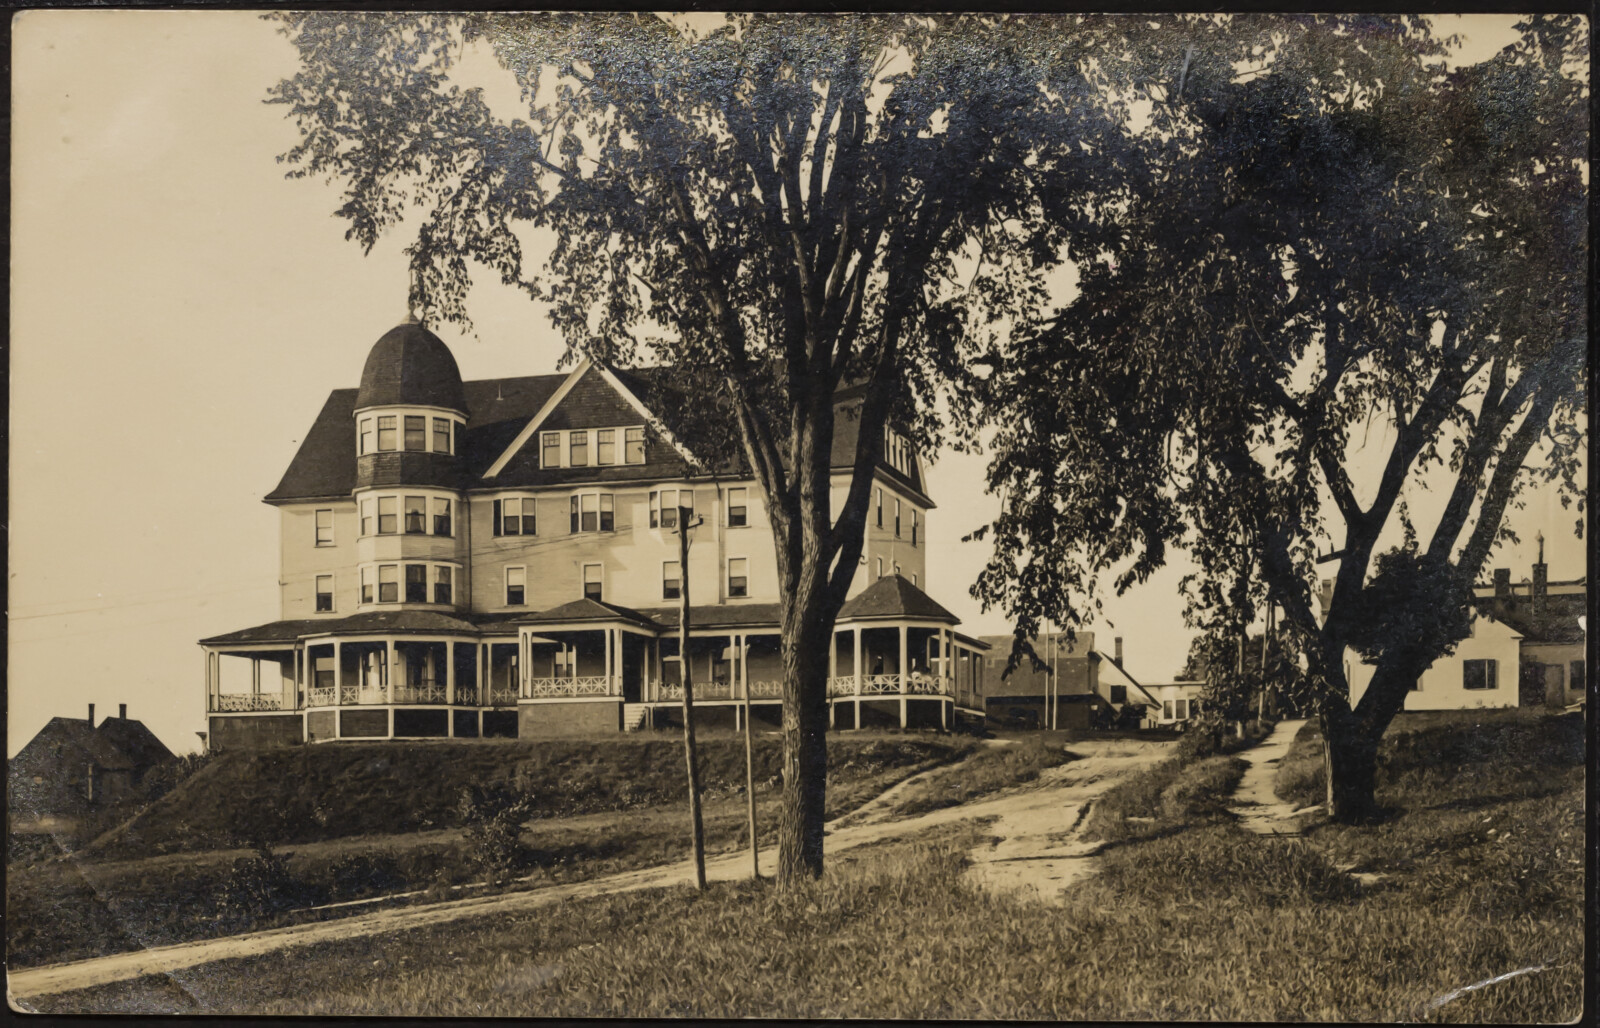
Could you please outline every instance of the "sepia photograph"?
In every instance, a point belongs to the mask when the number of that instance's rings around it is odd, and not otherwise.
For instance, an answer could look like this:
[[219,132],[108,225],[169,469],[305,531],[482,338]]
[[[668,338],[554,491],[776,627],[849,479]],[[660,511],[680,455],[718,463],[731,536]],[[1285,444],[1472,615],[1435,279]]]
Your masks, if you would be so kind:
[[11,15],[6,966],[13,1013],[334,1017],[1569,1023],[1586,1016],[1587,699],[1590,692],[1591,30],[1587,14],[538,12],[76,8]]

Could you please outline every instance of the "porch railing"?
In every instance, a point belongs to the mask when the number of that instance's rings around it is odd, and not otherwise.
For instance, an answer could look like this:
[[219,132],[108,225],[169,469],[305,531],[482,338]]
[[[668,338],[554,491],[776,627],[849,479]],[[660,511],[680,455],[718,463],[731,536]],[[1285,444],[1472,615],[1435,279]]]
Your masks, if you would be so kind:
[[[693,686],[696,701],[728,700],[744,698],[742,691],[735,683],[725,682],[708,682],[696,681]],[[661,683],[658,689],[658,695],[661,700],[683,700],[683,688],[681,684]]]
[[856,682],[855,675],[837,676],[829,679],[828,692],[829,696],[850,696],[855,694]]
[[613,688],[618,680],[616,676],[589,676],[537,678],[527,680],[522,691],[522,699],[554,698],[617,695]]
[[768,698],[773,699],[781,699],[783,694],[783,682],[779,680],[762,680],[748,682],[748,695],[754,699]]
[[286,709],[283,694],[215,694],[213,697],[212,712],[244,712],[277,711]]
[[516,687],[511,685],[497,686],[491,685],[487,691],[488,706],[512,706],[517,702],[518,694]]
[[329,686],[327,687],[314,687],[308,690],[308,702],[310,706],[317,707],[335,705],[338,691],[335,687]]
[[445,683],[426,683],[415,685],[396,685],[393,690],[395,703],[438,704],[446,704],[448,695]]

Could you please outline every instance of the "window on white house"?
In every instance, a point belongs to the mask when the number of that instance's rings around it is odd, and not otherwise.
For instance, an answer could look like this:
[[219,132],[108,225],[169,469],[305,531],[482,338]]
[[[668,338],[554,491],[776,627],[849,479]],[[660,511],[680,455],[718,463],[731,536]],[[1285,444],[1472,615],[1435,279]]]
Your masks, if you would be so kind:
[[378,534],[396,534],[398,530],[397,515],[398,499],[392,496],[378,497]]
[[334,545],[334,536],[333,513],[332,509],[318,509],[315,513],[315,546],[322,547]]
[[1167,720],[1174,720],[1175,716],[1174,705],[1173,701],[1169,700],[1163,703],[1164,718]]
[[644,437],[644,428],[628,428],[624,430],[624,463],[629,464],[643,464],[645,460]]
[[901,501],[897,498],[894,503],[894,517],[893,532],[896,539],[900,538],[901,532]]
[[373,581],[373,569],[363,566],[360,570],[360,602],[366,604],[374,602]]
[[1582,690],[1586,688],[1586,662],[1583,658],[1570,662],[1569,671],[1569,680],[1567,686],[1569,690]]
[[730,488],[728,492],[727,523],[729,527],[743,527],[747,525],[747,503],[746,498],[747,490],[743,488]]
[[493,501],[493,531],[496,536],[509,535],[536,535],[536,500],[530,496]]
[[359,453],[364,455],[374,452],[373,420],[371,418],[361,419],[359,426]]
[[615,464],[615,429],[598,429],[595,434],[596,464],[600,466]]
[[1492,690],[1497,688],[1497,661],[1493,659],[1463,660],[1463,688],[1470,690]]
[[681,576],[680,563],[676,561],[665,561],[663,565],[663,578],[662,595],[663,599],[679,599],[681,595]]
[[748,595],[748,587],[747,558],[728,558],[728,597],[744,597]]
[[1114,704],[1121,705],[1127,703],[1127,687],[1123,685],[1111,685],[1109,689],[1110,702]]
[[692,518],[694,506],[694,490],[675,490],[669,489],[650,493],[650,527],[676,528],[679,507],[687,508]]
[[505,573],[506,595],[506,605],[513,606],[525,604],[525,577],[526,573],[524,567],[507,567]]
[[433,430],[433,451],[447,454],[451,452],[451,420],[443,418],[433,418],[432,422]]
[[315,608],[317,612],[332,612],[334,608],[334,579],[332,575],[318,575],[315,581]]
[[432,502],[433,512],[433,534],[448,537],[453,535],[453,531],[451,501],[447,498],[434,498]]
[[586,493],[571,497],[569,509],[570,532],[591,532],[600,531],[609,532],[614,530],[614,499],[611,493]]
[[452,604],[453,578],[452,568],[445,566],[439,566],[435,568],[434,602],[438,604]]
[[919,583],[917,574],[913,573],[911,576],[911,581],[914,586],[917,586]]
[[876,578],[881,579],[884,575],[884,563],[883,558],[876,558]]
[[544,432],[541,436],[542,449],[541,454],[541,468],[556,468],[560,466],[561,437],[560,432]]
[[372,535],[373,529],[374,501],[370,499],[363,499],[360,503],[360,533],[363,537]]
[[423,416],[409,416],[404,416],[404,449],[408,451],[421,451],[426,449],[426,428],[427,418]]
[[392,451],[398,449],[397,436],[397,428],[398,420],[397,416],[390,415],[377,417],[377,438],[379,451]]
[[1189,715],[1187,699],[1180,699],[1175,701],[1176,717],[1177,720],[1186,720]]
[[404,498],[405,534],[426,534],[426,517],[427,507],[426,498],[421,496],[408,496]]
[[883,526],[883,491],[880,487],[875,490],[875,496],[876,502],[875,506],[876,510],[876,527],[881,529]]
[[919,533],[919,513],[914,507],[911,512],[911,544],[914,548],[918,545]]
[[583,597],[598,602],[603,599],[603,566],[599,564],[584,564],[583,569]]
[[588,431],[574,431],[569,433],[569,465],[573,467],[582,467],[588,465]]
[[424,603],[428,602],[427,577],[427,566],[420,564],[407,564],[405,568],[405,600],[409,603]]
[[378,599],[379,603],[391,603],[399,601],[399,565],[380,565],[378,571],[378,580],[379,586]]

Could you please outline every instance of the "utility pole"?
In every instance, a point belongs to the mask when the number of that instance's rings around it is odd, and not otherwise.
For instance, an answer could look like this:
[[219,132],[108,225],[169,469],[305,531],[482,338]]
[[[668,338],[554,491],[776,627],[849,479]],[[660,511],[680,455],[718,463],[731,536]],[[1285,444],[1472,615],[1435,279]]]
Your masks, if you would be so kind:
[[753,878],[760,879],[756,816],[756,805],[753,783],[753,753],[749,680],[742,637],[738,655],[741,678],[744,682],[745,703],[744,720],[744,729],[747,766],[746,782],[747,790],[747,810]]
[[1268,662],[1269,642],[1274,625],[1275,609],[1269,598],[1266,609],[1261,658],[1261,683],[1258,698],[1258,722],[1264,719],[1268,684],[1267,668]]
[[696,888],[702,891],[706,888],[704,839],[693,715],[692,676],[689,649],[690,615],[689,530],[702,522],[697,516],[691,525],[692,508],[679,506],[677,512],[680,567],[679,626],[679,659],[683,698],[684,737],[692,831],[692,848]]

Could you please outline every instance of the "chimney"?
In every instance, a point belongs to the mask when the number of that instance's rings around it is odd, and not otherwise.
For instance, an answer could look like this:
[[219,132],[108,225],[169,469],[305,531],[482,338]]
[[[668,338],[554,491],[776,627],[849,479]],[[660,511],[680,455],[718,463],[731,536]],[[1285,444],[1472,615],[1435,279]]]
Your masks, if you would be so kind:
[[1114,662],[1120,667],[1123,660],[1123,641],[1122,637],[1118,636],[1114,638]]
[[121,703],[118,707],[118,718],[125,720],[127,717],[127,703]]
[[1334,588],[1334,579],[1330,578],[1321,579],[1318,595],[1318,601],[1321,615],[1325,620],[1332,602]]
[[1512,606],[1512,594],[1509,568],[1496,568],[1493,572],[1494,596],[1494,606],[1497,612],[1503,612]]
[[88,716],[87,720],[92,727],[95,722],[95,703],[88,703]]
[[1544,542],[1541,530],[1537,535],[1538,547],[1538,560],[1533,566],[1531,593],[1532,612],[1536,617],[1544,613],[1547,588],[1548,568],[1544,561]]

